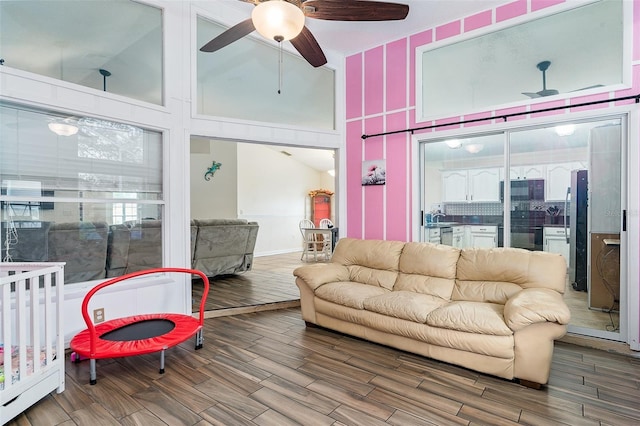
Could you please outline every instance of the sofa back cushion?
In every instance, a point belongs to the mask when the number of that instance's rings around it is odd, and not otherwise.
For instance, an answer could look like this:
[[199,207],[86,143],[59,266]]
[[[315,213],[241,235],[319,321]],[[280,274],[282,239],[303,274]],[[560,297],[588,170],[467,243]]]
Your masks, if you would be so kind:
[[446,300],[450,300],[455,283],[457,262],[460,255],[460,249],[444,245],[440,245],[423,242],[408,242],[404,246],[399,262],[399,273],[393,291],[410,291],[439,297]]
[[341,238],[337,244],[331,260],[332,263],[338,263],[348,267],[350,275],[350,281],[382,287],[389,290],[393,289],[398,273],[398,265],[400,256],[405,243],[397,241],[369,240],[364,240],[348,238]]
[[505,304],[506,300],[525,288],[547,288],[564,294],[566,271],[566,263],[562,255],[554,253],[524,250],[515,248],[499,248],[487,249],[470,248],[462,250],[457,265],[457,276],[456,283],[452,296],[452,300],[464,300]]

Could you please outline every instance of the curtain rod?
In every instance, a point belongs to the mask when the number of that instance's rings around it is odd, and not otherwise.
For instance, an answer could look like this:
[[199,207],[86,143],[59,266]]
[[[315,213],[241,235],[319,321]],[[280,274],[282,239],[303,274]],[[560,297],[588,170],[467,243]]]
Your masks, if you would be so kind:
[[636,104],[640,103],[640,93],[635,95],[610,99],[595,101],[549,108],[514,113],[467,120],[461,120],[457,122],[432,125],[378,133],[369,135],[365,134],[361,135],[361,139],[365,140],[372,137],[383,136],[401,133],[410,132],[412,134],[416,131],[442,127],[459,125],[463,124],[480,122],[497,119],[503,119],[505,123],[509,118],[524,115],[559,110],[563,109],[580,107],[625,100],[634,99]]

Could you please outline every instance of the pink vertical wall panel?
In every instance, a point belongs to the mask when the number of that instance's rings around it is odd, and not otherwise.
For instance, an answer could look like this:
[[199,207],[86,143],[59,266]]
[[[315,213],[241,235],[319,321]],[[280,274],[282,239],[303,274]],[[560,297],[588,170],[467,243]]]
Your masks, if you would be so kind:
[[[408,215],[411,210],[406,210],[410,185],[408,174],[410,167],[408,163],[408,154],[410,150],[410,138],[407,132],[386,136],[387,156],[386,162],[387,172],[386,197],[386,239],[405,241],[410,240],[410,233],[408,233]],[[406,111],[387,115],[386,124],[386,129],[399,129],[406,128],[407,120]]]
[[633,51],[633,59],[636,61],[640,60],[640,3],[636,0],[634,1],[633,16],[634,27],[633,30],[633,38],[634,42]]
[[383,64],[384,50],[382,46],[365,52],[364,69],[364,83],[365,115],[379,114],[383,112],[384,82],[384,68]]
[[511,3],[501,6],[496,9],[496,22],[500,22],[517,17],[523,15],[527,13],[527,0],[518,0]]
[[386,70],[385,74],[386,86],[386,111],[392,111],[406,107],[407,87],[407,39],[402,39],[386,45]]
[[346,91],[346,118],[348,119],[360,117],[362,116],[362,98],[363,100],[362,83],[363,74],[362,65],[362,53],[348,57],[346,60]]
[[[384,239],[384,214],[385,210],[384,197],[385,185],[364,186],[364,238],[369,239]],[[364,160],[373,160],[384,159],[384,137],[373,137],[364,141]],[[384,131],[383,122],[383,117],[379,116],[365,120],[365,130],[366,134],[370,134],[379,133]]]
[[346,123],[346,184],[347,214],[348,232],[347,236],[354,238],[363,238],[362,230],[363,220],[362,190],[361,181],[362,147],[362,141],[361,136],[363,132],[363,125],[361,120]]

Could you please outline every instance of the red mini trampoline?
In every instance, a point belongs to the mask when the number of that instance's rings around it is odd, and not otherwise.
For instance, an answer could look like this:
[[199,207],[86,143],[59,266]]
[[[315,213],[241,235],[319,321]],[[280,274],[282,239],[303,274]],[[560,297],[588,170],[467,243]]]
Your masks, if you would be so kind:
[[[155,352],[161,352],[160,361],[160,374],[164,373],[164,350],[179,344],[196,335],[195,350],[202,348],[203,343],[202,330],[204,322],[204,308],[209,289],[209,281],[205,274],[197,270],[181,268],[156,268],[128,274],[111,279],[99,284],[88,292],[82,303],[82,315],[87,326],[86,329],[74,336],[70,343],[71,350],[75,352],[75,359],[82,357],[90,359],[90,384],[96,384],[96,359],[112,358],[147,354]],[[184,273],[198,275],[203,281],[204,289],[200,303],[198,320],[190,315],[171,313],[158,313],[138,315],[118,318],[94,325],[88,312],[88,306],[91,299],[98,291],[108,286],[136,277],[143,275],[172,272]]]

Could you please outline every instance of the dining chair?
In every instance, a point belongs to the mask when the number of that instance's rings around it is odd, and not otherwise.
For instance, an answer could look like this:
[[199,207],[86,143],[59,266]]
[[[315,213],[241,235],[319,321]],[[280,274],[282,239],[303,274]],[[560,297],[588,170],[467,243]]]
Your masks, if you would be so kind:
[[301,256],[301,260],[308,261],[309,254],[313,254],[315,262],[317,261],[318,249],[318,244],[317,235],[312,232],[306,232],[305,229],[314,229],[315,227],[314,223],[311,220],[305,219],[299,222],[299,227],[303,240],[303,251]]

